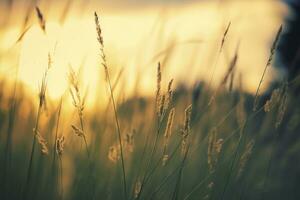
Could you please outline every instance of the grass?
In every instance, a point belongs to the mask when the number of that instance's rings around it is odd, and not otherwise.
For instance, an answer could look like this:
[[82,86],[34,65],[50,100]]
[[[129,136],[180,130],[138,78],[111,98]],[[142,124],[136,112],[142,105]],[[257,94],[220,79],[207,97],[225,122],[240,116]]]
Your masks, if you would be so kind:
[[[300,145],[298,133],[300,128],[299,97],[293,92],[296,80],[284,82],[270,96],[260,95],[260,88],[268,68],[271,64],[282,29],[280,28],[271,48],[270,55],[254,96],[243,91],[241,76],[239,86],[233,87],[238,56],[238,48],[218,89],[211,88],[211,83],[202,83],[192,88],[181,87],[173,88],[172,78],[164,91],[163,66],[159,63],[157,67],[157,76],[152,78],[158,85],[151,98],[135,96],[121,101],[115,94],[115,87],[120,84],[118,77],[113,81],[104,49],[104,41],[98,15],[94,13],[97,34],[95,40],[99,45],[100,61],[104,70],[109,93],[109,102],[102,113],[96,109],[86,110],[86,103],[77,73],[71,69],[69,74],[70,96],[73,102],[74,119],[68,110],[64,112],[66,94],[62,97],[59,103],[52,103],[49,107],[46,93],[48,72],[51,68],[52,59],[50,54],[46,71],[40,89],[37,106],[32,101],[20,87],[15,86],[11,92],[1,87],[0,93],[8,92],[12,94],[10,98],[0,94],[0,157],[1,161],[0,198],[5,199],[125,199],[129,200],[140,199],[278,199],[298,199],[299,173],[298,165]],[[214,72],[228,32],[233,24],[229,23],[225,31],[210,80],[214,80]],[[46,21],[40,9],[36,7],[37,16],[42,30],[47,34]],[[25,106],[31,111],[24,114]],[[84,142],[84,151],[81,147]]]

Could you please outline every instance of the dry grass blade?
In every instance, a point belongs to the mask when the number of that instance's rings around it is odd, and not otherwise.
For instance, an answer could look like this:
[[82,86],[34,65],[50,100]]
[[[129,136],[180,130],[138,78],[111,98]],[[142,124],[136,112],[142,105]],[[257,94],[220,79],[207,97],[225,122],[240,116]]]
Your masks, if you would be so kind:
[[191,116],[192,108],[192,104],[188,106],[185,110],[185,115],[183,127],[182,132],[181,130],[182,138],[181,151],[182,155],[185,155],[185,153],[187,150],[187,146],[188,142],[187,140],[190,133],[190,128]]
[[83,138],[85,145],[88,158],[90,158],[90,153],[88,147],[87,141],[84,128],[83,112],[85,107],[85,100],[82,96],[80,92],[79,85],[79,81],[77,75],[74,70],[70,67],[69,79],[70,87],[69,91],[73,101],[73,104],[77,111],[80,123],[80,128],[74,125],[71,126],[73,130],[76,135]]
[[175,108],[172,108],[169,114],[167,123],[167,127],[166,127],[164,136],[169,139],[171,135],[172,131],[171,130],[173,123],[175,112]]
[[[131,13],[123,12],[112,18],[110,10],[104,12],[103,19],[110,27],[106,30],[102,24],[102,17],[92,12],[95,36],[91,38],[81,30],[76,29],[92,25],[84,20],[85,9],[96,5],[94,1],[88,0],[78,2],[67,0],[63,2],[31,0],[3,0],[0,9],[7,18],[0,21],[2,39],[0,43],[0,63],[7,65],[0,76],[0,150],[0,191],[0,199],[48,200],[57,199],[117,199],[132,200],[155,199],[199,199],[210,200],[243,199],[247,196],[251,199],[269,199],[280,200],[280,196],[293,197],[297,187],[297,180],[293,178],[297,173],[297,167],[287,161],[293,160],[296,164],[300,141],[297,134],[300,130],[300,112],[297,82],[293,69],[297,62],[283,56],[277,61],[290,69],[279,78],[288,77],[287,82],[271,84],[276,88],[270,96],[268,91],[263,95],[264,80],[276,55],[277,45],[280,54],[285,41],[282,27],[276,30],[256,84],[257,93],[251,94],[252,78],[243,80],[246,86],[244,90],[238,66],[255,66],[261,62],[261,57],[251,58],[243,56],[243,49],[239,49],[239,39],[232,33],[234,26],[240,27],[242,21],[234,19],[237,24],[212,22],[212,27],[190,27],[179,35],[169,30],[175,24],[167,18],[174,16],[178,26],[187,20],[204,17],[195,13],[196,6],[211,10],[212,5],[192,5],[182,9],[175,5],[162,10],[152,30],[135,31],[127,30],[133,27],[149,27],[149,13]],[[210,29],[215,33],[205,39],[205,50],[199,43],[204,40],[194,40],[192,35]],[[261,29],[255,32],[259,43],[269,39],[269,31]],[[140,45],[133,41],[137,34],[143,34],[146,40]],[[32,82],[40,79],[35,97],[31,90]],[[106,38],[106,32],[111,37],[117,30],[124,30],[116,33],[122,36],[117,40]],[[246,48],[265,50],[260,43],[250,44]],[[122,27],[114,28],[120,17],[126,17]],[[197,74],[202,66],[209,66],[204,76]],[[10,81],[12,72],[16,74],[15,83]],[[74,43],[78,35],[83,41]],[[116,54],[125,49],[121,58]],[[201,58],[196,54],[205,51]],[[219,65],[225,66],[224,70],[218,69]],[[45,68],[37,78],[41,67]],[[242,34],[245,41],[249,35]],[[11,44],[16,38],[19,43]],[[51,69],[55,64],[60,68]],[[109,41],[117,45],[107,45]],[[233,8],[241,9],[239,4]],[[49,53],[47,67],[47,48]],[[116,68],[112,65],[122,65]]]
[[231,22],[229,22],[225,31],[223,35],[223,36],[220,47],[219,52],[221,52],[223,48],[226,38],[227,35],[229,31],[231,24]]
[[24,193],[25,191],[24,198],[27,199],[28,197],[28,193],[27,192],[30,182],[32,170],[32,166],[35,149],[36,143],[37,138],[38,140],[38,141],[41,146],[41,150],[43,154],[47,154],[48,153],[48,149],[46,145],[46,142],[39,133],[39,129],[40,119],[43,109],[43,107],[45,104],[46,100],[45,96],[47,85],[47,79],[48,71],[50,70],[52,62],[51,61],[51,56],[52,55],[48,54],[48,65],[46,69],[42,80],[42,84],[39,93],[39,104],[38,109],[35,126],[33,130],[34,134],[30,157],[29,164],[27,172],[26,187]]
[[167,124],[164,135],[165,140],[164,141],[164,148],[163,157],[164,155],[163,161],[163,165],[165,165],[165,163],[166,163],[168,159],[167,148],[172,132],[172,128],[174,119],[175,112],[175,108],[172,108],[169,114]]
[[36,7],[36,12],[39,22],[39,24],[44,33],[46,33],[46,22],[42,13],[40,9],[38,8],[40,7]]
[[53,166],[54,168],[55,156],[56,156],[55,152],[57,152],[57,147],[58,133],[59,125],[61,116],[62,102],[63,101],[61,97],[60,103],[58,108],[58,112],[56,125],[55,130],[54,140],[53,151]]
[[120,146],[121,162],[122,166],[124,193],[125,199],[127,199],[127,189],[126,176],[124,159],[123,152],[122,139],[120,127],[118,117],[115,101],[113,93],[112,85],[110,79],[107,63],[106,58],[104,51],[104,43],[102,35],[102,32],[98,16],[96,12],[94,14],[95,18],[95,22],[97,34],[97,38],[100,45],[100,51],[102,59],[102,66],[104,67],[106,75],[106,79],[108,83],[109,89],[110,89],[111,99],[113,106],[114,114],[117,128],[119,145]]
[[25,35],[31,27],[30,25],[29,27],[28,27],[23,30],[18,38],[15,43],[20,43],[18,42],[22,41],[22,39],[23,39]]
[[230,63],[227,71],[225,75],[220,84],[211,97],[208,105],[210,106],[215,100],[217,94],[224,85],[226,85],[227,82],[230,76],[231,76],[233,80],[233,74],[236,67],[236,66],[238,59],[238,54],[239,44],[238,44],[236,49],[235,54]]
[[162,98],[161,95],[161,65],[159,61],[157,68],[157,82],[156,97],[156,107],[158,115],[160,115],[160,107]]
[[238,51],[236,51],[234,56],[230,63],[229,67],[226,74],[225,75],[223,79],[220,84],[222,86],[226,84],[231,74],[232,76],[234,69],[235,69],[238,58]]
[[167,110],[172,102],[173,96],[172,83],[173,85],[173,79],[172,79],[169,81],[167,93],[166,97],[167,95],[166,100],[166,104],[165,106]]
[[240,178],[248,160],[249,160],[250,155],[251,157],[253,147],[254,147],[255,142],[253,139],[249,141],[246,146],[245,150],[241,156],[239,164],[239,166],[237,174],[237,178]]
[[260,88],[265,76],[267,70],[271,63],[271,62],[273,59],[274,54],[277,47],[277,44],[280,38],[282,31],[283,27],[281,25],[277,32],[276,37],[273,43],[270,51],[270,55],[268,59],[267,63],[265,67],[261,78],[259,84],[257,88],[256,93],[254,98],[253,111],[256,111],[258,106],[259,97]]
[[217,56],[214,62],[213,69],[210,79],[209,84],[208,82],[208,87],[209,89],[213,81],[216,69],[218,64],[219,58],[222,52],[225,42],[227,37],[226,37],[229,31],[231,24],[231,22],[229,22],[229,23],[225,31],[224,31],[222,39],[219,50],[217,54]]
[[282,96],[281,98],[279,107],[276,121],[275,126],[276,130],[279,127],[283,120],[283,118],[287,108],[288,101],[287,84],[284,84],[283,87],[283,91]]
[[208,163],[210,171],[210,173],[213,173],[216,165],[218,161],[218,158],[222,148],[223,142],[224,142],[223,139],[217,139],[217,129],[215,128],[214,127],[210,133],[209,132],[208,145]]

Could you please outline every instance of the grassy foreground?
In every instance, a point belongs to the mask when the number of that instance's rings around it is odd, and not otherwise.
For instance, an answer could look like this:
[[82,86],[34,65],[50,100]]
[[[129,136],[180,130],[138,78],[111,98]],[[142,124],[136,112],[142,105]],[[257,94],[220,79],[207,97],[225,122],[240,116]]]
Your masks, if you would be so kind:
[[[300,144],[299,140],[300,120],[299,99],[292,89],[296,80],[281,83],[273,90],[271,95],[263,95],[260,91],[260,87],[274,54],[281,29],[274,41],[270,56],[255,96],[243,92],[242,77],[238,86],[232,87],[238,53],[233,58],[218,88],[212,89],[209,84],[201,83],[195,84],[194,88],[172,87],[173,80],[162,80],[163,65],[158,64],[156,81],[157,89],[153,93],[153,98],[145,98],[136,96],[124,101],[114,98],[114,88],[118,81],[112,81],[110,75],[110,66],[106,63],[104,40],[101,34],[101,28],[97,14],[95,12],[95,24],[103,73],[106,75],[107,88],[110,100],[104,111],[92,110],[85,110],[85,94],[81,89],[78,74],[71,70],[69,76],[70,87],[68,95],[72,98],[74,112],[64,112],[65,98],[51,106],[47,107],[47,74],[51,67],[51,56],[41,84],[38,105],[34,105],[19,86],[9,91],[0,88],[0,199],[79,199],[237,199],[300,199],[300,193],[298,189],[300,184],[299,157]],[[45,31],[45,22],[41,12],[37,7],[37,12],[41,27]],[[220,49],[221,54],[230,23],[224,34]]]

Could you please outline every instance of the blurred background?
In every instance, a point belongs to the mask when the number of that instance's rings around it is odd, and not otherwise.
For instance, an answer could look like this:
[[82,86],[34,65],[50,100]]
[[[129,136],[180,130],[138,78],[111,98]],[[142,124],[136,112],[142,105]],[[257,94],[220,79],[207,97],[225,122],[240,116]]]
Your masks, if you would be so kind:
[[[97,1],[93,0],[74,1],[70,0],[59,1],[53,0],[0,0],[0,78],[12,83],[16,75],[26,91],[30,94],[36,94],[48,61],[48,53],[52,56],[53,66],[49,73],[47,93],[51,99],[58,99],[66,90],[68,85],[67,76],[70,66],[80,72],[83,86],[88,93],[88,101],[92,103],[97,90],[100,94],[106,91],[96,86],[104,83],[104,76],[99,55],[99,51],[94,24],[94,10],[99,13],[105,44],[105,48],[111,72],[113,77],[120,77],[120,83],[115,92],[125,97],[136,95],[151,96],[155,90],[155,73],[157,62],[161,62],[166,79],[174,78],[175,85],[183,84],[190,87],[197,81],[202,80],[210,82],[213,87],[218,84],[239,44],[238,52],[239,56],[237,65],[238,73],[243,73],[244,89],[249,92],[254,93],[266,63],[273,40],[280,25],[288,14],[287,6],[280,0],[187,0],[183,1],[175,0],[162,1],[108,0]],[[35,12],[35,5],[39,7],[46,21],[46,34],[40,29],[38,19]],[[225,29],[230,21],[231,25],[221,56],[218,51]],[[277,78],[278,74],[272,69],[267,75],[262,88],[267,88],[268,80]],[[214,72],[214,80],[209,80]]]
[[[299,138],[300,120],[299,94],[295,79],[299,72],[300,47],[300,4],[298,0],[101,0],[0,0],[0,199],[50,199],[125,199],[123,192],[128,188],[130,199],[138,199],[135,195],[141,195],[141,199],[200,199],[300,199],[299,186],[300,142]],[[94,14],[95,10],[98,14],[104,40],[104,48],[116,103],[112,100],[102,64],[101,51],[97,38]],[[123,145],[127,186],[121,178],[120,150]],[[188,137],[190,150],[183,156],[180,150]],[[142,180],[147,174],[150,181],[145,185],[144,193],[140,192]],[[169,127],[173,135],[168,139],[162,132]],[[71,89],[80,102],[74,108]],[[284,24],[279,40],[274,43],[279,27]],[[77,76],[70,84],[70,72],[72,68]],[[157,86],[160,81],[158,66],[159,61],[161,65],[161,88]],[[120,119],[120,131],[116,128],[116,118]],[[267,62],[271,63],[262,79]],[[51,66],[46,77],[45,72],[50,62]],[[168,87],[168,82],[173,79],[173,87]],[[161,89],[161,94],[156,96],[157,88]],[[171,97],[169,101],[163,102],[164,97]],[[260,79],[262,84],[258,91]]]

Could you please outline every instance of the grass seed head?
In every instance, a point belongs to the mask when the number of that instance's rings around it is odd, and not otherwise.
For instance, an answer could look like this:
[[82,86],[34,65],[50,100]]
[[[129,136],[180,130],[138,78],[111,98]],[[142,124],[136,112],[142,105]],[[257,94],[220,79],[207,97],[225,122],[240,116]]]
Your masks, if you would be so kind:
[[101,46],[104,46],[104,40],[103,42],[102,32],[99,20],[99,18],[96,12],[94,12],[95,22],[97,34],[98,43],[99,42]]
[[166,102],[166,109],[169,108],[170,104],[172,103],[173,93],[172,87],[173,79],[171,79],[168,85],[168,88]]
[[276,121],[275,128],[278,128],[283,120],[284,114],[285,114],[288,102],[288,96],[286,92],[285,92],[282,97],[281,100],[278,112]]
[[185,109],[185,113],[184,126],[184,131],[186,135],[188,135],[190,131],[190,126],[191,116],[192,108],[192,104],[190,105]]
[[61,137],[57,139],[56,144],[56,153],[60,156],[61,156],[64,150],[65,140],[64,136],[61,136]]
[[75,134],[80,137],[85,137],[84,132],[79,128],[74,125],[71,125],[72,128]]
[[159,108],[158,112],[158,116],[160,119],[163,115],[165,110],[165,95],[161,95],[160,100],[159,107],[157,108]]
[[120,155],[120,146],[118,145],[114,145],[109,148],[108,156],[109,160],[113,162],[114,163],[115,163],[119,160],[121,156]]
[[222,51],[226,38],[227,35],[229,31],[231,24],[231,22],[229,22],[227,26],[225,31],[224,32],[221,43],[219,51],[220,53]]
[[81,118],[83,117],[83,113],[85,105],[85,100],[86,99],[82,98],[79,88],[79,81],[77,76],[74,70],[70,67],[69,77],[69,81],[70,87],[69,91],[72,98],[73,104],[74,106],[77,110],[79,117]]
[[279,88],[275,89],[274,89],[272,93],[271,98],[266,102],[264,106],[264,110],[265,112],[269,112],[278,104],[280,99],[281,89]]
[[223,139],[217,139],[217,130],[218,129],[214,128],[210,131],[208,141],[208,161],[209,169],[211,173],[213,172],[217,163],[219,155],[221,151],[223,144]]
[[247,162],[248,161],[251,154],[252,154],[252,150],[254,146],[255,142],[253,139],[249,141],[246,146],[245,150],[242,155],[240,159],[239,166],[237,174],[237,178],[239,178],[244,170],[245,167]]
[[169,155],[168,154],[164,154],[162,160],[162,166],[165,166],[166,165],[168,160],[169,160]]
[[40,146],[41,152],[43,155],[47,155],[49,154],[49,150],[48,149],[46,140],[42,137],[38,130],[36,130],[34,129],[35,136]]
[[95,22],[97,35],[97,39],[100,45],[100,55],[102,59],[102,63],[101,63],[105,70],[106,79],[108,79],[108,68],[107,64],[106,57],[104,50],[104,42],[102,34],[102,31],[99,20],[97,13],[95,12],[94,14],[95,18]]
[[191,116],[192,108],[192,104],[188,106],[185,110],[185,116],[184,120],[183,129],[181,130],[182,138],[181,147],[181,151],[182,155],[185,155],[187,150],[187,142],[188,136],[190,132],[190,126]]
[[172,133],[172,129],[173,123],[175,112],[175,108],[172,108],[169,114],[167,124],[165,131],[164,136],[166,139],[169,139]]
[[134,198],[138,198],[140,191],[141,193],[141,188],[142,186],[141,181],[137,181],[134,188]]

